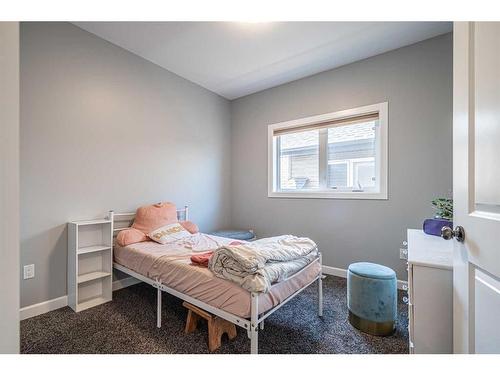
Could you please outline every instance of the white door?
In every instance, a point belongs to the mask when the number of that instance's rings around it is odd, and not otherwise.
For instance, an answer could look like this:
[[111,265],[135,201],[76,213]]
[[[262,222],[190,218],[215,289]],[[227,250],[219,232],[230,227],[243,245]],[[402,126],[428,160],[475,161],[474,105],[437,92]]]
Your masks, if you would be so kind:
[[454,24],[454,87],[453,150],[454,225],[463,227],[465,239],[462,243],[454,238],[454,353],[500,353],[500,258],[500,23],[466,22],[459,22]]

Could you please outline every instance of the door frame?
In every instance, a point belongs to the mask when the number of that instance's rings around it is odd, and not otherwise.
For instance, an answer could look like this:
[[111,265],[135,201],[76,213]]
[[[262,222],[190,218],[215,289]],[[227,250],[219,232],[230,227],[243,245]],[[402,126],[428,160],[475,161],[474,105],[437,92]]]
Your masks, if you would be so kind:
[[[454,22],[453,45],[453,185],[454,207],[454,220],[459,223],[459,212],[469,212],[468,203],[470,199],[459,199],[468,195],[468,190],[470,170],[469,138],[470,130],[470,98],[469,94],[470,86],[471,59],[470,52],[470,22]],[[473,289],[470,284],[471,278],[471,271],[465,246],[454,241],[453,288],[453,353],[469,353],[471,344],[469,336],[471,317],[471,310],[469,302],[469,291]]]
[[20,294],[19,251],[19,122],[19,44],[19,22],[0,22],[0,127],[0,219],[1,223],[0,228],[0,299],[1,303],[0,314],[0,353],[19,353],[19,322]]

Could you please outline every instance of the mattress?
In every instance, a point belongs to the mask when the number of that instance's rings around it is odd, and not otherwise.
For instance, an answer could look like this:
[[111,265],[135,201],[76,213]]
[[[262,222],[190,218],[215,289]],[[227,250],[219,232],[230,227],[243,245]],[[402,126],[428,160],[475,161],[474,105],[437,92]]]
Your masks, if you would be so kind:
[[[246,318],[250,317],[251,305],[250,293],[233,282],[216,277],[208,268],[192,264],[190,258],[194,254],[215,249],[220,246],[227,244],[235,240],[199,233],[186,239],[164,245],[151,241],[142,242],[123,247],[114,245],[114,261],[119,264],[148,278],[159,281],[166,286],[197,299],[210,305],[240,317]],[[272,286],[269,292],[259,296],[259,314],[265,312],[282,302],[296,291],[310,283],[318,276],[321,267],[318,261],[287,279]]]

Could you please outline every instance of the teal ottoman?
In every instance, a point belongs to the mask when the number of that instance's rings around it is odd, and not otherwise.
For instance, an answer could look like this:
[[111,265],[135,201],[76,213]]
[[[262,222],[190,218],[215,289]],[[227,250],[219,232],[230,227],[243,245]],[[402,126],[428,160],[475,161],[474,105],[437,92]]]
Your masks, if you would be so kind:
[[366,333],[379,336],[385,336],[390,335],[394,332],[397,315],[397,281],[395,272],[389,267],[367,262],[360,262],[349,265],[347,279],[347,302],[349,313],[349,322],[356,328]]

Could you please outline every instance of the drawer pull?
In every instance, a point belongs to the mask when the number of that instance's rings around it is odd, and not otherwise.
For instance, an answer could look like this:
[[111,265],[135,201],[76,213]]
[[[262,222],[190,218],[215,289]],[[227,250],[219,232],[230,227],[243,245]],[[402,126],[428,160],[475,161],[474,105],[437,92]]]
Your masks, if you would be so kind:
[[409,302],[409,298],[406,296],[404,296],[402,300],[403,300],[403,303],[408,304]]

